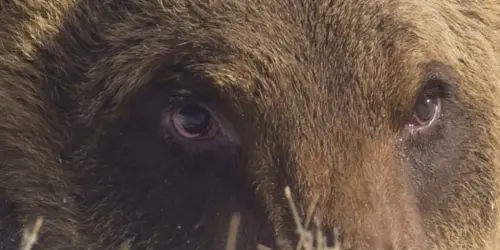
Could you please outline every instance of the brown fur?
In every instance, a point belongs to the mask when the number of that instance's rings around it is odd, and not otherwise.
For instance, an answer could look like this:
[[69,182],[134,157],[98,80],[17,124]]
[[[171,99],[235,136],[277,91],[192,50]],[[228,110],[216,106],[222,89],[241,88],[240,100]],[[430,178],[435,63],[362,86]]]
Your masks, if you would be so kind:
[[[0,249],[14,249],[19,243],[18,231],[36,216],[45,217],[37,249],[109,249],[128,239],[138,249],[223,249],[230,215],[238,210],[242,217],[237,249],[253,249],[257,242],[273,246],[275,241],[285,247],[296,243],[293,221],[282,190],[289,184],[302,213],[317,195],[319,212],[325,231],[341,228],[344,246],[359,249],[499,249],[500,134],[500,1],[414,0],[281,0],[185,0],[116,0],[102,1],[52,0],[38,1],[2,0],[0,6],[0,196]],[[242,147],[191,153],[163,131],[157,117],[168,104],[168,94],[179,88],[188,89],[217,106],[236,128]],[[444,103],[443,114],[433,131],[412,140],[401,136],[402,127],[423,80],[435,76],[450,84],[452,91]]]

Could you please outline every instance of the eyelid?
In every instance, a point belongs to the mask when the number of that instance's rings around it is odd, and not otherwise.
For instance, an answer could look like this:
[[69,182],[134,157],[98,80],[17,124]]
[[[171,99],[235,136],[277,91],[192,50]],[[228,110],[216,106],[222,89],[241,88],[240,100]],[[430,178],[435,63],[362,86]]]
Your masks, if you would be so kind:
[[438,78],[430,78],[425,81],[419,91],[419,94],[428,97],[439,97],[444,98],[448,97],[451,93],[451,88],[450,84],[446,81]]

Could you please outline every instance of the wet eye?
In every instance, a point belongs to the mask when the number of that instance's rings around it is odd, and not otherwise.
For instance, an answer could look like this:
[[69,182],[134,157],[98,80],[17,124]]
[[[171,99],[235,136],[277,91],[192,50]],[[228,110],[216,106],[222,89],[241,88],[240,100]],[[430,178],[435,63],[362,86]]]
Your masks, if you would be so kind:
[[415,115],[414,113],[415,119],[419,125],[425,125],[431,123],[438,113],[440,108],[440,98],[435,97],[437,98],[423,98],[418,101],[415,107]]
[[[406,110],[405,113],[406,122],[404,124],[404,130],[403,135],[413,135],[417,134],[422,135],[426,134],[427,136],[435,135],[444,128],[445,123],[439,122],[441,119],[446,117],[444,115],[446,103],[452,104],[454,99],[454,87],[457,81],[456,75],[452,68],[444,64],[437,62],[432,62],[427,65],[425,69],[425,75],[421,82],[421,85],[413,98],[414,102],[411,110]],[[440,124],[444,126],[436,126]],[[427,137],[428,139],[432,137]]]
[[417,101],[414,107],[412,119],[406,124],[410,127],[418,129],[427,127],[433,124],[438,118],[440,114],[441,110],[441,98],[438,96],[428,96],[422,95]]
[[202,106],[190,104],[182,106],[173,111],[170,117],[173,127],[178,134],[188,139],[198,140],[203,139],[210,139],[216,136],[219,129],[218,121],[212,116],[211,112]]

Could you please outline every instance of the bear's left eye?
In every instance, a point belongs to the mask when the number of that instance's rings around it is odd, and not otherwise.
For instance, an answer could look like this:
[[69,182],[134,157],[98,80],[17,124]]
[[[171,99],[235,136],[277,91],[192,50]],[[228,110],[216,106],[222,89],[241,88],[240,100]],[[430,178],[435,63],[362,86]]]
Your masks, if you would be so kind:
[[217,120],[212,116],[211,112],[202,106],[193,104],[188,104],[190,105],[185,105],[178,108],[173,111],[170,116],[170,119],[174,129],[179,135],[185,138],[195,140],[206,139],[210,139],[214,138],[217,134],[220,128]]

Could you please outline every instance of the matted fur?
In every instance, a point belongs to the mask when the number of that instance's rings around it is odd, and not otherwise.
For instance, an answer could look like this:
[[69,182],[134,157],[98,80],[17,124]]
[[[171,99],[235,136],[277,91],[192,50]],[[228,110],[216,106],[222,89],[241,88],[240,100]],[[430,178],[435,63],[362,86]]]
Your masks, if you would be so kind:
[[[42,0],[38,1],[4,0],[0,3],[0,202],[0,249],[14,249],[19,243],[18,231],[37,216],[43,216],[44,222],[36,249],[108,249],[128,240],[138,249],[221,249],[225,243],[230,214],[238,210],[242,217],[237,249],[252,249],[258,243],[274,244],[274,239],[285,248],[296,242],[291,215],[282,190],[288,184],[303,212],[315,197],[321,197],[318,207],[325,230],[342,229],[344,246],[356,249],[402,249],[407,246],[421,249],[478,250],[499,249],[500,145],[500,1],[414,0],[150,0]],[[218,105],[236,128],[242,143],[237,153],[222,152],[189,158],[172,137],[146,132],[160,130],[155,111],[163,93],[168,94],[176,85],[196,92]],[[437,130],[429,137],[413,144],[401,143],[399,133],[422,81],[428,74],[441,75],[452,82],[453,90]],[[183,173],[183,168],[200,170]]]

